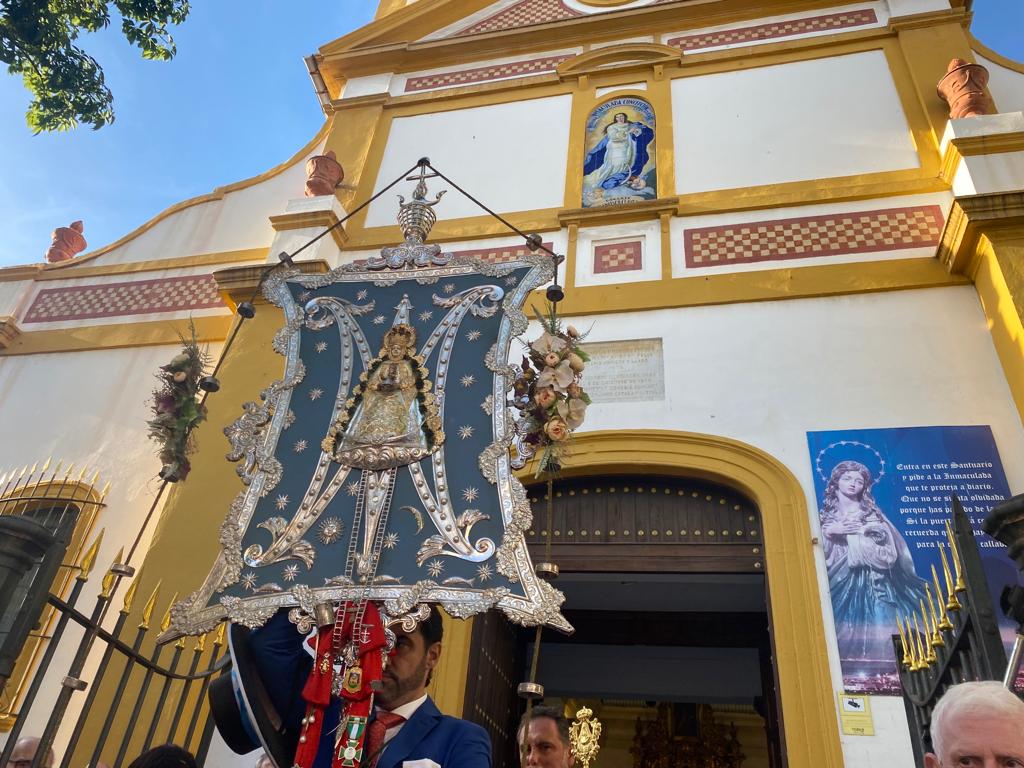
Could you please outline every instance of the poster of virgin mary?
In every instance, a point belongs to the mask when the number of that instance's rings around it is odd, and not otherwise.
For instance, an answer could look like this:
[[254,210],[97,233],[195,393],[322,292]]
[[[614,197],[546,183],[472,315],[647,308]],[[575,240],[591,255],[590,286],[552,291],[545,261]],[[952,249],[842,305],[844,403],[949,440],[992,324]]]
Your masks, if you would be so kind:
[[586,127],[586,152],[584,160],[582,200],[584,208],[637,202],[657,198],[655,143],[655,118],[653,110],[647,101],[630,97],[613,99],[602,104],[590,114]]

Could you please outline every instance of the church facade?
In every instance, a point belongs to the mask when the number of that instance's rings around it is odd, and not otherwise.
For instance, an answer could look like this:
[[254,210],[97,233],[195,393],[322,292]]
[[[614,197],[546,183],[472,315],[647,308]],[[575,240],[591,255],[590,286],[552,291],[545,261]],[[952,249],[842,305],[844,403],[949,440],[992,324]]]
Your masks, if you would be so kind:
[[[1024,69],[973,39],[966,0],[708,0],[382,0],[374,22],[324,46],[307,62],[327,123],[293,158],[265,174],[176,205],[111,245],[50,263],[0,269],[0,472],[56,457],[90,467],[111,489],[79,542],[105,528],[100,563],[141,536],[139,595],[161,584],[160,606],[199,587],[218,551],[218,529],[240,487],[223,432],[283,369],[271,342],[283,321],[278,309],[259,300],[222,362],[187,480],[174,484],[145,528],[160,466],[145,435],[153,373],[175,355],[190,320],[215,359],[235,328],[235,306],[254,297],[263,267],[302,246],[397,179],[401,181],[296,257],[310,274],[371,257],[401,240],[395,194],[409,195],[411,170],[424,155],[447,179],[431,178],[431,193],[446,189],[430,239],[452,253],[498,263],[528,251],[525,242],[472,198],[565,257],[558,270],[564,320],[584,330],[593,361],[583,377],[593,400],[552,496],[526,473],[535,518],[527,535],[535,559],[558,563],[573,637],[545,631],[538,679],[556,703],[587,703],[606,724],[605,765],[645,765],[668,753],[648,750],[662,741],[696,760],[711,742],[738,745],[748,766],[911,765],[904,704],[892,686],[891,636],[922,595],[936,548],[925,523],[948,507],[948,494],[977,491],[977,512],[1024,486]],[[488,727],[503,765],[515,764],[511,733],[532,638],[490,615],[446,622],[446,651],[432,689],[440,708]],[[9,722],[46,646],[43,638],[29,648],[1,703]],[[318,189],[326,154],[340,162],[344,178]],[[846,717],[850,695],[870,708],[869,728]],[[251,764],[219,748],[215,764]]]

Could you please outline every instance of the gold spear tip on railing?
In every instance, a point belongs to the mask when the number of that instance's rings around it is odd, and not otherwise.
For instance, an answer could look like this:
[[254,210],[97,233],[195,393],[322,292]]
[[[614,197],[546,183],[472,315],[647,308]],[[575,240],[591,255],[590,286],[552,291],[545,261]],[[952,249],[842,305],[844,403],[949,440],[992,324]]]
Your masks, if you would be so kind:
[[112,570],[113,566],[121,562],[124,552],[124,547],[121,548],[103,577],[101,595],[103,599],[111,599],[117,580],[117,574]]
[[921,641],[921,631],[918,622],[918,617],[914,614],[914,641],[919,670],[928,668],[929,665],[925,651]]
[[954,581],[944,547],[940,542],[939,549],[943,567],[944,577],[946,585],[946,591],[948,598],[946,605],[946,609],[951,612],[955,612],[961,610],[962,606],[956,596],[954,586]]
[[933,563],[931,567],[935,590],[935,603],[939,620],[937,625],[939,630],[944,632],[952,630],[953,626],[949,619],[940,581],[936,567]]
[[930,615],[932,639],[931,643],[933,647],[944,647],[945,643],[939,630],[939,624],[935,608],[933,596],[931,592],[930,585],[926,583],[925,586],[926,587],[927,601]]
[[912,658],[909,649],[907,638],[903,628],[901,617],[897,613],[896,621],[903,654],[901,662],[904,667],[911,668],[911,664]]
[[43,473],[47,472],[51,464],[52,460],[52,454],[45,461],[41,471]]
[[195,653],[200,653],[204,652],[205,648],[206,640],[208,633],[204,633],[198,637],[194,650]]
[[158,582],[143,609],[142,616],[142,620],[139,625],[139,628],[148,630],[152,614],[154,610],[158,594],[162,584],[162,580]]
[[169,630],[171,621],[171,611],[178,598],[178,592],[175,592],[169,603],[166,611],[161,621],[161,632],[165,633]]
[[951,550],[951,556],[955,568],[956,580],[954,588],[955,592],[966,592],[966,585],[963,578],[959,548],[957,546],[955,536],[950,521],[946,521],[945,526]]
[[213,644],[218,647],[223,645],[224,643],[227,626],[227,622],[222,622],[218,628],[216,633],[214,637]]
[[104,503],[105,499],[109,492],[111,486],[111,482],[107,481],[99,495],[99,503]]
[[123,602],[123,606],[120,612],[126,615],[130,613],[132,604],[140,582],[138,578],[134,579],[125,594]]
[[86,552],[81,561],[79,568],[79,573],[76,578],[81,581],[86,581],[89,577],[91,571],[95,563],[100,545],[104,535],[105,529],[101,529],[99,534]]

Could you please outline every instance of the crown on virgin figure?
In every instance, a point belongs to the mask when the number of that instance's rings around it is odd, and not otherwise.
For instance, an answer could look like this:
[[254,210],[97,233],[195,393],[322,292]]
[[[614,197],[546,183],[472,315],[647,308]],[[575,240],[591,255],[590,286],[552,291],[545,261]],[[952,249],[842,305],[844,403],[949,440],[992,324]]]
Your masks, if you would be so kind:
[[395,326],[385,334],[382,347],[382,351],[386,351],[392,344],[398,343],[408,347],[414,347],[416,340],[416,333],[414,328],[407,324],[402,323]]

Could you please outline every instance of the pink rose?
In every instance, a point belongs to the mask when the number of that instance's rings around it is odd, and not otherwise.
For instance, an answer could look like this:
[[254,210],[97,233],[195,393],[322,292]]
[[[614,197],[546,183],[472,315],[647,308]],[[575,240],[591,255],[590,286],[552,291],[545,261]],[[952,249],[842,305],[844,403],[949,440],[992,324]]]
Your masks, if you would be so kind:
[[183,371],[179,371],[173,374],[173,381],[176,383],[182,383],[186,380],[187,376],[187,372]]
[[544,357],[544,361],[545,365],[552,367],[556,366],[560,362],[560,358],[558,354],[553,352],[548,352]]
[[579,337],[579,333],[574,325],[569,324],[566,328],[566,331],[569,336],[574,339]]
[[536,391],[535,396],[535,400],[540,407],[545,408],[549,407],[556,401],[556,395],[553,389],[549,388],[541,388]]
[[565,422],[560,418],[555,417],[546,423],[545,428],[545,432],[550,439],[555,442],[561,442],[567,439],[569,435],[569,430]]

